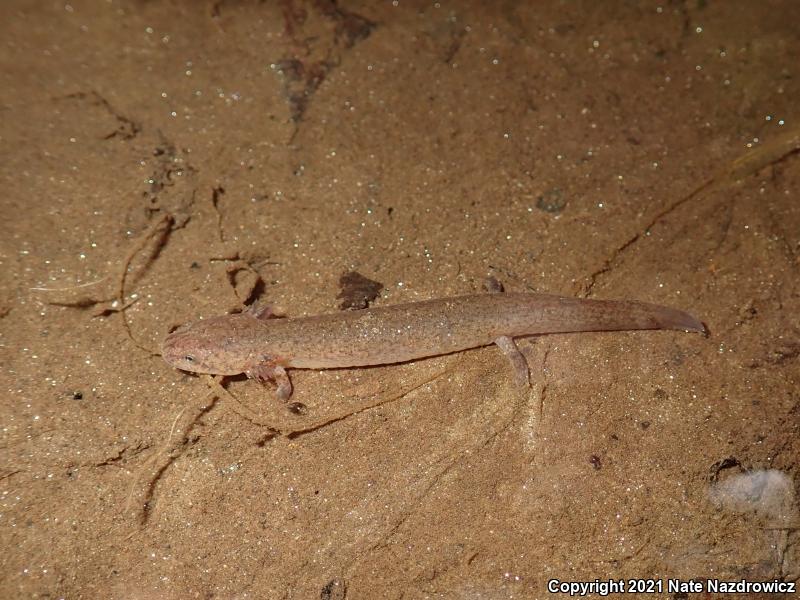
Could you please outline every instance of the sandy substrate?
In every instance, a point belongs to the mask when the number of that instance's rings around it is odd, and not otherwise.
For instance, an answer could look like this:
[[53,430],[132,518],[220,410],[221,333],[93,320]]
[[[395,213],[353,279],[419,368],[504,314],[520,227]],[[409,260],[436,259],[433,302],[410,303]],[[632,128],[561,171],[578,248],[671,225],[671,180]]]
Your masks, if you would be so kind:
[[[2,597],[77,598],[547,598],[548,582],[648,578],[796,581],[800,575],[800,514],[797,499],[800,446],[800,73],[800,2],[491,2],[19,1],[0,2],[0,386],[0,588]],[[531,389],[519,389],[500,350],[490,347],[406,364],[362,369],[294,372],[294,411],[274,399],[272,391],[239,376],[220,388],[167,366],[156,353],[172,326],[260,301],[296,316],[339,310],[340,276],[353,270],[384,286],[374,306],[480,291],[488,275],[512,290],[649,301],[687,310],[707,323],[710,337],[673,331],[549,335],[520,342],[533,372]],[[652,597],[702,598],[664,591]]]

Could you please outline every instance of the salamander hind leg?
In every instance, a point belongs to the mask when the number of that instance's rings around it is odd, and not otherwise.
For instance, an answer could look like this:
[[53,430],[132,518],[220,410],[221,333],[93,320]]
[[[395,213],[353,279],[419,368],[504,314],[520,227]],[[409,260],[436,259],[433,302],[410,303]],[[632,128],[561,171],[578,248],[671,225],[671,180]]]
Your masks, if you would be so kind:
[[259,364],[246,371],[247,376],[257,380],[263,384],[269,381],[274,381],[277,385],[276,395],[279,400],[286,402],[291,397],[293,389],[290,378],[284,367],[272,361],[268,361]]
[[[515,372],[515,378],[519,386],[526,387],[530,385],[529,369],[526,359],[520,351],[511,337],[505,336],[501,336],[493,341],[503,352],[509,360]],[[489,276],[484,283],[484,288],[487,292],[495,294],[504,292],[504,285],[496,278]]]
[[509,360],[515,372],[515,379],[520,386],[525,387],[530,386],[529,372],[529,368],[526,360],[514,341],[511,337],[502,336],[493,341],[503,352]]
[[503,293],[505,290],[503,284],[497,279],[492,276],[488,276],[484,282],[483,286],[486,291],[490,293]]

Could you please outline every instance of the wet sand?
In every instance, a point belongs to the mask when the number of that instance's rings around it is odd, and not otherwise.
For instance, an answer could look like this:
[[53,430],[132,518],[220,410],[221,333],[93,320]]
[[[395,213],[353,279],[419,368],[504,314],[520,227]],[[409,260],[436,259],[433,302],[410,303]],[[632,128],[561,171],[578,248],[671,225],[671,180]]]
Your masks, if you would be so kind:
[[[800,216],[799,3],[459,2],[29,2],[19,0],[0,4],[0,179],[0,380],[5,398],[0,407],[0,582],[3,597],[222,598],[544,598],[551,580],[705,578],[796,581],[800,574],[797,487],[800,452]],[[353,271],[383,285],[374,306],[480,291],[489,275],[511,290],[653,302],[687,310],[708,325],[710,337],[665,331],[550,335],[520,342],[532,371],[532,388],[520,390],[501,351],[492,347],[395,366],[293,373],[292,411],[257,383],[237,377],[218,386],[168,367],[156,353],[163,337],[176,325],[259,301],[295,317],[339,310],[340,276]]]

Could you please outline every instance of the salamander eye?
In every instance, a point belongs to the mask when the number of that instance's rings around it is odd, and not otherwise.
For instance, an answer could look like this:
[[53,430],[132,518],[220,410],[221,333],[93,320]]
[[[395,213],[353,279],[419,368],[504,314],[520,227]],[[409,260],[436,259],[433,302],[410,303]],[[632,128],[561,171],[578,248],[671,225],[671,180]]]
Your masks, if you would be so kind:
[[195,362],[195,358],[191,355],[186,355],[182,358],[186,361],[190,363],[191,363]]

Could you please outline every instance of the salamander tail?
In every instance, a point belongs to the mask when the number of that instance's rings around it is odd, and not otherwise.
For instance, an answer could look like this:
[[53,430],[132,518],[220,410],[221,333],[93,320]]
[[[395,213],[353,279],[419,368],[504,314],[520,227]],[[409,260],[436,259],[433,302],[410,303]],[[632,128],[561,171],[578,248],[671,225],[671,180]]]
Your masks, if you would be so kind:
[[657,320],[659,329],[671,329],[678,330],[693,331],[708,335],[708,331],[704,324],[696,318],[689,314],[683,311],[667,307],[658,306],[653,312],[653,316]]

